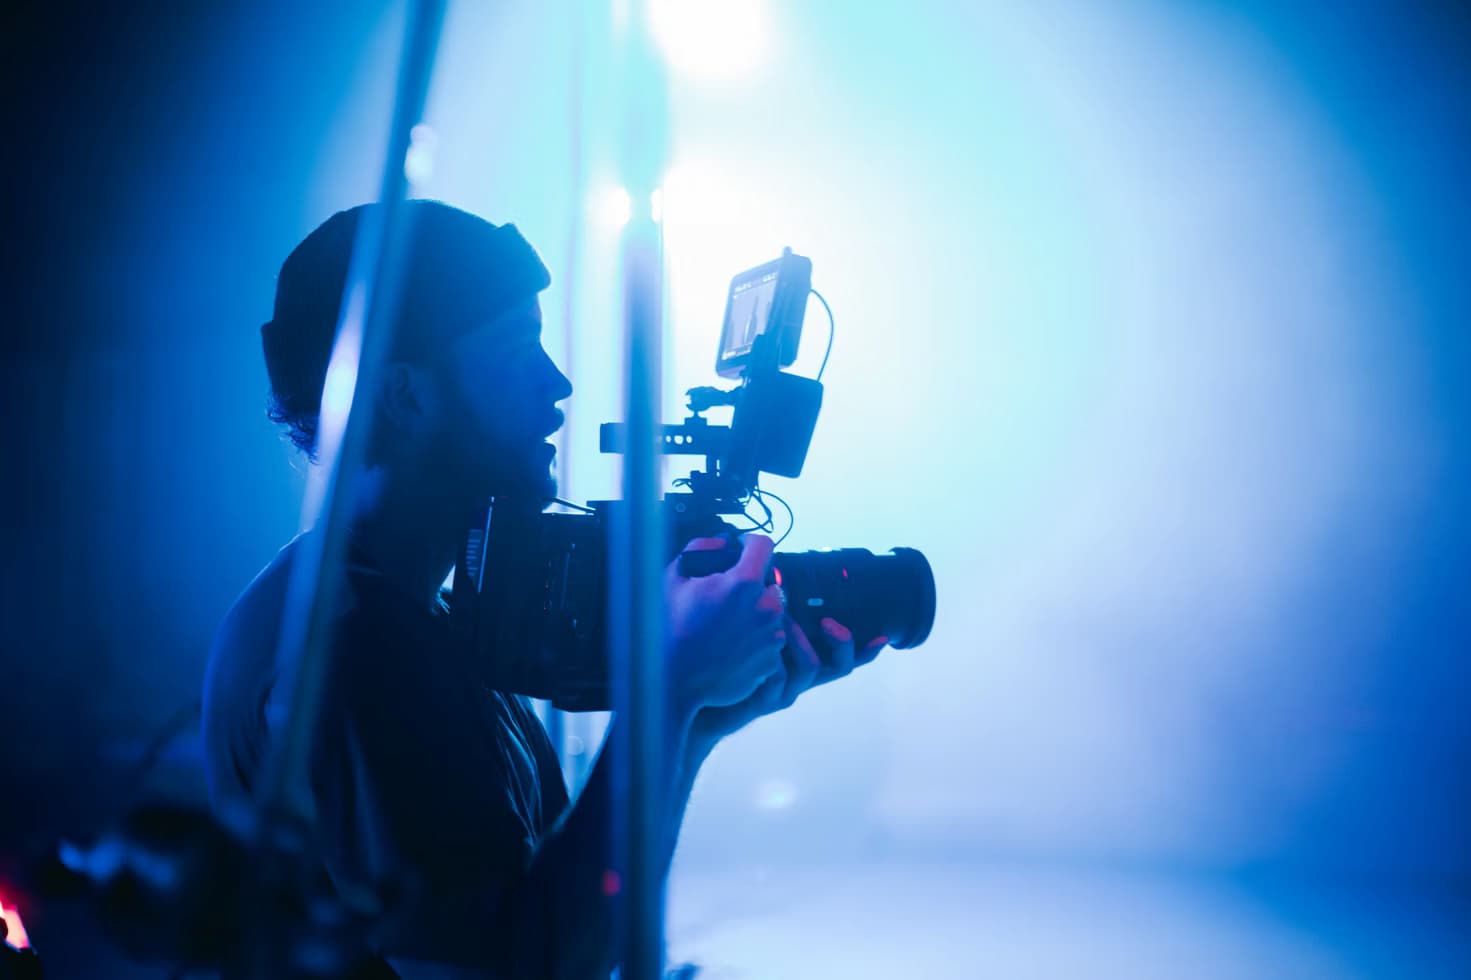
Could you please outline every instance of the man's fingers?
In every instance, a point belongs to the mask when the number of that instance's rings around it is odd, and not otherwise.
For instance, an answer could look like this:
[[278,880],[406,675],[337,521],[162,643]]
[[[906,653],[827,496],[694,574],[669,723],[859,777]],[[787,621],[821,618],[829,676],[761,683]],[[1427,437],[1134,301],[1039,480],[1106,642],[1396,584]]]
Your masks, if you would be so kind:
[[788,618],[786,627],[789,637],[789,647],[793,649],[796,655],[815,670],[821,666],[821,659],[807,634],[796,620]]
[[829,666],[835,676],[842,676],[852,671],[855,665],[854,641],[851,631],[831,618],[824,618],[820,624],[829,641],[831,653]]
[[756,606],[759,613],[781,617],[785,616],[785,607],[781,590],[778,586],[772,585],[764,588],[757,601]]
[[[763,638],[779,635],[783,644],[787,641],[786,627],[787,621],[779,590],[774,586],[766,588],[756,596],[754,605],[746,608],[741,623],[748,624],[746,628]],[[756,588],[748,583],[741,585],[742,590],[748,587]]]
[[830,617],[821,620],[820,625],[826,635],[836,643],[853,643],[853,636],[849,629]]
[[821,667],[821,659],[799,625],[789,619],[787,627],[789,642],[784,652],[786,664],[787,680],[784,701],[788,704],[796,700],[799,695],[811,687]]
[[768,564],[775,547],[771,538],[763,534],[748,533],[742,537],[743,549],[741,555],[736,564],[731,570],[731,574],[740,579],[750,582],[764,583]]
[[863,666],[871,663],[888,643],[888,638],[884,636],[879,636],[865,645],[863,649],[856,654],[855,661],[855,666]]

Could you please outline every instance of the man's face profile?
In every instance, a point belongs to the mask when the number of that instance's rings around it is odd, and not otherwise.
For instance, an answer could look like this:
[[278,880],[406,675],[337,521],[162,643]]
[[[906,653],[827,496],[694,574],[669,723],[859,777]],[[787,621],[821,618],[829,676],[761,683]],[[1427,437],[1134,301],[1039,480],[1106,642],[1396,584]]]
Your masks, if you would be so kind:
[[445,461],[467,484],[466,489],[478,496],[505,494],[530,495],[545,499],[556,495],[556,484],[551,472],[555,451],[547,440],[564,422],[557,403],[569,397],[573,388],[545,351],[541,342],[541,310],[535,295],[456,337],[439,359],[435,373],[443,386],[443,444],[435,449],[450,456]]

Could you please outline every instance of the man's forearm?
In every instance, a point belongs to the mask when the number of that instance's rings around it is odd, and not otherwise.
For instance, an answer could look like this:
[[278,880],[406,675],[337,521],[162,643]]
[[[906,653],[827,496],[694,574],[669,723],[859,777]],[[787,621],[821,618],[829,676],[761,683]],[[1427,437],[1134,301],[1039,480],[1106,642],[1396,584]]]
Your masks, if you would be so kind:
[[[613,850],[614,788],[622,746],[611,730],[587,783],[568,813],[539,847],[510,908],[511,943],[516,949],[510,976],[605,977],[618,960],[614,923],[619,896],[618,880],[612,876],[616,855]],[[690,712],[676,712],[668,728],[664,768],[656,785],[661,786],[661,798],[654,801],[653,813],[663,815],[660,837],[664,844],[659,867],[666,875],[695,773],[709,748],[690,737]]]
[[665,845],[662,868],[667,877],[676,850],[679,834],[688,804],[700,769],[718,742],[719,738],[702,735],[693,724],[684,740],[683,750],[677,762],[677,783],[670,799],[669,817],[667,823],[668,835]]

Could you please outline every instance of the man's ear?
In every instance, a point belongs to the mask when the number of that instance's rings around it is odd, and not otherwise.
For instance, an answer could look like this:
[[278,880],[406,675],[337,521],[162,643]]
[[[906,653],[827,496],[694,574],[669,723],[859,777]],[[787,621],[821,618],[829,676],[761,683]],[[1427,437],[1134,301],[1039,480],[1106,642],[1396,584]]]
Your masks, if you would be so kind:
[[391,361],[385,365],[382,380],[380,402],[384,418],[390,426],[411,437],[422,435],[436,425],[439,411],[439,393],[435,388],[429,375],[423,368],[403,361]]

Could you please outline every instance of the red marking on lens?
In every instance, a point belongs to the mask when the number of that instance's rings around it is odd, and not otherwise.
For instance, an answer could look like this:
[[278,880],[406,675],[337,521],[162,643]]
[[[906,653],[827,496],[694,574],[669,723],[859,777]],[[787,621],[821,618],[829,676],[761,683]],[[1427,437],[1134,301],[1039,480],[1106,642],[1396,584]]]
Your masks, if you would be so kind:
[[621,876],[615,871],[610,869],[604,871],[602,879],[602,892],[607,897],[613,897],[617,895],[621,892]]
[[782,575],[779,568],[773,567],[773,571],[775,583],[778,587],[782,585]]
[[845,580],[849,578],[849,574],[847,569],[843,567],[842,572],[842,576]]

